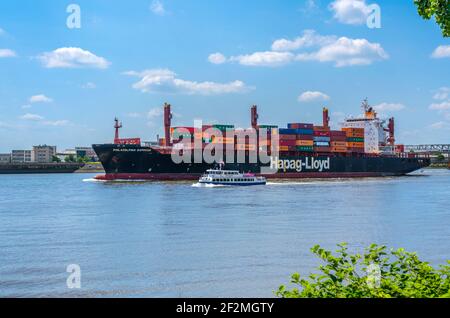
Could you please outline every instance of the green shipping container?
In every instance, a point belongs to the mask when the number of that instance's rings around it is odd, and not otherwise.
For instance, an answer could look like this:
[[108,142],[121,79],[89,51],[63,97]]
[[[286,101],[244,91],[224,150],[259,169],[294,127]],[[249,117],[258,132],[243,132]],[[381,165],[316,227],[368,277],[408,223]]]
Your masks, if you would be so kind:
[[314,150],[313,146],[297,146],[296,149],[297,147],[297,151],[306,152],[313,152]]
[[189,139],[193,138],[193,135],[191,134],[183,133],[185,134],[181,133],[174,132],[172,136],[173,139],[178,139],[180,138]]
[[347,141],[350,142],[364,142],[364,138],[349,137],[348,139],[347,137]]
[[218,129],[222,131],[226,131],[233,130],[235,128],[234,125],[216,124],[218,125],[213,125],[213,129],[214,128]]
[[269,125],[259,125],[258,127],[262,129],[277,129],[278,127],[279,126]]

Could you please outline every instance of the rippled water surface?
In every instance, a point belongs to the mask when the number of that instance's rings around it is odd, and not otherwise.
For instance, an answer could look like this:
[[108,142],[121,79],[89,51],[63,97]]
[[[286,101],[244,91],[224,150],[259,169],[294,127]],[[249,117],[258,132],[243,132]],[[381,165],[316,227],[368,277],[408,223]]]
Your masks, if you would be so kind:
[[[348,242],[352,250],[358,251],[373,242],[418,252],[421,258],[435,264],[444,263],[450,256],[450,170],[425,170],[416,175],[401,178],[284,182],[272,182],[265,186],[238,188],[229,187],[201,188],[188,183],[111,183],[93,182],[90,175],[78,174],[50,175],[0,175],[0,296],[79,297],[179,297],[218,297],[222,296],[271,297],[279,285],[288,282],[292,272],[309,273],[318,263],[308,250],[317,243],[332,249],[337,242]],[[81,269],[81,289],[71,290],[66,287],[66,266],[77,263]]]

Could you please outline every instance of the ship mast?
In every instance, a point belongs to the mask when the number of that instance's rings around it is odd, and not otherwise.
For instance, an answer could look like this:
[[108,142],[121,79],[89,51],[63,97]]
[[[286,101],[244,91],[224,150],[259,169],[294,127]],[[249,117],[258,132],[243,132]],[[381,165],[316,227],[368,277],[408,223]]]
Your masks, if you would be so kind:
[[171,145],[170,140],[170,132],[172,115],[171,110],[171,105],[167,103],[165,103],[164,106],[164,120],[165,138],[165,142],[164,144],[167,148],[168,147]]
[[253,105],[251,109],[251,125],[253,129],[257,129],[258,127],[258,119],[259,117],[257,109],[257,105]]
[[115,134],[114,143],[118,143],[119,138],[120,140],[119,133],[119,129],[123,127],[121,122],[119,122],[119,119],[117,117],[114,119],[115,123],[114,127],[115,129]]

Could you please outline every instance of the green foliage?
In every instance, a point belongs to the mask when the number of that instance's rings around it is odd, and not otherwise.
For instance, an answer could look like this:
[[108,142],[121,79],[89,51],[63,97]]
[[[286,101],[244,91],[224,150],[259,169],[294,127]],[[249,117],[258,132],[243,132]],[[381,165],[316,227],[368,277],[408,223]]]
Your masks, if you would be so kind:
[[75,156],[71,154],[65,157],[65,162],[72,163],[76,161],[75,158]]
[[60,163],[61,161],[62,160],[58,157],[54,155],[52,157],[52,162]]
[[90,158],[89,158],[85,156],[83,157],[78,157],[77,162],[80,163],[86,163],[90,162]]
[[438,161],[444,161],[445,159],[445,157],[442,153],[438,155],[437,158]]
[[393,250],[387,250],[386,246],[379,246],[374,244],[365,249],[365,253],[352,255],[348,252],[347,243],[338,244],[337,256],[317,245],[310,250],[324,262],[319,267],[319,273],[309,275],[308,279],[304,279],[297,273],[292,275],[291,283],[298,286],[289,291],[285,286],[280,286],[276,293],[277,297],[290,298],[441,298],[450,298],[450,265],[441,266],[435,270],[430,264],[421,261],[416,254],[408,252],[403,249]]
[[428,20],[434,17],[437,23],[442,30],[444,37],[450,37],[450,0],[414,0],[414,2],[418,8],[418,12],[423,18]]

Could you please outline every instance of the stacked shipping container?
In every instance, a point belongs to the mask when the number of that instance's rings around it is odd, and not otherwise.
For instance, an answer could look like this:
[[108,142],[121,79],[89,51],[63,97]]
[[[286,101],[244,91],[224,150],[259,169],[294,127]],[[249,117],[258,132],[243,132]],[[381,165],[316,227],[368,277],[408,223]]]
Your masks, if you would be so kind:
[[364,140],[364,128],[343,128],[342,130],[346,132],[347,142],[347,147],[349,152],[365,153],[364,152],[365,147]]
[[[259,129],[266,130],[267,139],[259,140],[259,146],[270,150],[272,145],[272,136],[279,134],[279,146],[278,150],[281,152],[308,152],[329,153],[364,152],[364,129],[360,128],[344,128],[340,131],[336,131],[324,126],[316,126],[306,123],[289,123],[286,128],[278,128],[277,126],[265,125],[258,126]],[[202,138],[202,149],[208,144],[222,144],[224,149],[229,148],[231,144],[235,150],[243,151],[255,151],[257,147],[257,141],[247,139],[243,140],[237,137],[240,131],[231,125],[206,125],[202,127],[202,133],[198,132],[192,127],[179,127],[171,128],[171,133],[174,144],[188,140],[191,144],[191,149],[194,149],[194,137],[198,138]],[[214,134],[206,131],[211,128],[216,129],[221,132],[222,137],[214,136]]]
[[331,138],[330,129],[329,127],[321,126],[315,126],[313,127],[314,133],[314,151],[317,152],[331,152],[330,141],[331,143]]

